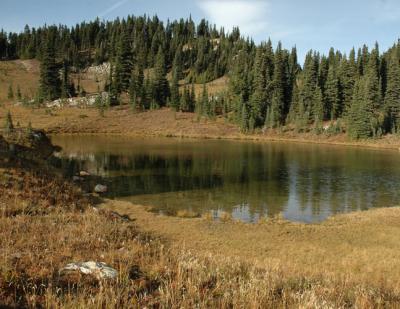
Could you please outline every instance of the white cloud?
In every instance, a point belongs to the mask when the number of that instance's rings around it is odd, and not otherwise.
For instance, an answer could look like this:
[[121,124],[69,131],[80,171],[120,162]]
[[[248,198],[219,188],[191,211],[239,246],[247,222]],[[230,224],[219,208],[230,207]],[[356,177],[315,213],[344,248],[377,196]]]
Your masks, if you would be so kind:
[[196,2],[204,13],[207,19],[218,26],[224,26],[226,31],[231,31],[234,26],[239,26],[242,34],[251,36],[255,36],[261,33],[267,33],[267,16],[269,5],[268,1],[252,0],[205,0]]
[[123,5],[129,1],[130,0],[122,0],[117,2],[101,13],[100,13],[98,17],[102,18],[108,15]]

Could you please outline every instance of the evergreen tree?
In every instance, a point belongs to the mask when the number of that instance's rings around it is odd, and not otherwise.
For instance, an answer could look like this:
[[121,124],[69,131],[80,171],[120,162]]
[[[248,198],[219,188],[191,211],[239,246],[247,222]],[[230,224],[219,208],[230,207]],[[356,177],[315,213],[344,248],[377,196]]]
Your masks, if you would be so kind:
[[192,82],[190,94],[189,107],[189,112],[193,112],[195,111],[196,101],[195,87],[193,82]]
[[130,43],[130,39],[127,31],[123,31],[119,39],[116,51],[115,67],[115,71],[114,86],[115,90],[118,94],[129,89],[131,74],[133,67],[131,49]]
[[183,93],[181,97],[180,104],[180,110],[183,112],[188,112],[190,109],[191,101],[191,97],[189,88],[186,86],[185,85]]
[[66,98],[74,96],[74,87],[69,78],[69,65],[66,60],[64,60],[62,72],[61,87],[61,96],[62,98]]
[[320,87],[318,85],[315,90],[313,98],[314,114],[314,121],[317,127],[318,126],[322,123],[322,122],[324,118],[324,107],[322,91]]
[[[312,117],[313,107],[313,100],[315,89],[318,84],[318,55],[309,52],[306,57],[304,68],[301,78],[301,87],[299,90],[299,103],[302,107],[303,112],[299,116],[303,118],[307,115]],[[304,119],[307,121],[312,119]]]
[[7,98],[10,100],[14,99],[14,93],[12,85],[10,84],[8,88],[8,91]]
[[180,102],[179,81],[182,77],[182,73],[181,60],[182,62],[181,55],[181,50],[180,52],[181,47],[178,47],[178,49],[176,53],[175,52],[175,56],[172,69],[172,79],[170,91],[171,92],[170,105],[173,109],[178,110],[179,108]]
[[285,81],[286,83],[285,69],[283,55],[280,44],[275,55],[274,69],[273,80],[273,91],[271,104],[272,122],[273,122],[272,126],[280,126],[284,118],[285,98]]
[[210,116],[211,114],[210,106],[209,101],[208,91],[205,83],[204,82],[203,86],[201,98],[198,102],[197,107],[198,105],[197,112],[200,115],[205,115]]
[[356,82],[354,92],[353,99],[349,113],[347,122],[348,126],[348,133],[351,138],[356,139],[363,139],[371,137],[373,133],[371,125],[371,120],[373,115],[373,111],[370,104],[365,100],[368,92],[366,82],[366,78],[362,78]]
[[17,85],[17,99],[20,101],[22,99],[22,95],[21,90],[19,85]]
[[13,132],[14,131],[14,127],[11,114],[9,110],[8,112],[5,119],[4,132],[7,134],[9,134]]
[[265,116],[265,112],[268,104],[267,99],[267,75],[266,61],[264,49],[265,48],[259,47],[256,52],[255,61],[253,67],[253,81],[252,85],[253,93],[250,99],[250,105],[253,116],[255,120],[255,125],[257,126],[264,123]]
[[340,67],[340,75],[339,77],[341,86],[342,94],[342,100],[343,112],[346,116],[350,108],[351,104],[353,95],[354,87],[356,81],[357,75],[357,66],[355,58],[355,51],[356,50],[352,49],[349,56],[349,59],[343,58]]
[[167,98],[170,96],[169,91],[169,87],[168,82],[166,76],[166,70],[165,57],[162,48],[160,47],[157,54],[154,72],[153,86],[154,92],[153,91],[154,96],[153,98],[157,104],[161,106],[166,106]]
[[42,52],[42,56],[40,68],[39,96],[41,100],[53,100],[59,98],[61,94],[61,83],[58,68],[58,66],[56,62],[54,44],[48,37]]
[[400,124],[400,67],[398,55],[396,53],[392,53],[389,64],[388,71],[388,81],[384,104],[387,117],[387,129],[393,132],[398,132]]
[[325,91],[326,108],[325,110],[326,116],[333,120],[341,116],[342,108],[340,94],[340,90],[339,79],[337,78],[335,70],[333,66],[330,66],[326,82]]

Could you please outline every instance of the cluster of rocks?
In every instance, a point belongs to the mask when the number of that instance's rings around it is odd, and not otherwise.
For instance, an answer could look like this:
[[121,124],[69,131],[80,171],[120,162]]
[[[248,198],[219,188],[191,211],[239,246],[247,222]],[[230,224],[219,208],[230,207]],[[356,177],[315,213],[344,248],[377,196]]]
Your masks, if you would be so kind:
[[81,108],[94,106],[98,97],[101,96],[102,101],[104,101],[108,100],[108,93],[106,92],[102,92],[102,93],[90,95],[83,97],[76,97],[64,99],[59,99],[45,103],[45,106],[48,108],[74,107],[78,107]]

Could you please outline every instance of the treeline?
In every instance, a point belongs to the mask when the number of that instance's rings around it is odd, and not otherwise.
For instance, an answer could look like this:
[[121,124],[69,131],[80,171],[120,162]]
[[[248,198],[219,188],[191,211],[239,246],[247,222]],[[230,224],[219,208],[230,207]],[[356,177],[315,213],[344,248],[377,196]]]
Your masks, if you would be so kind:
[[[256,45],[252,40],[241,37],[239,29],[235,28],[228,33],[203,20],[197,25],[190,19],[164,23],[156,17],[130,17],[107,22],[96,21],[69,28],[64,26],[47,26],[33,30],[27,26],[22,34],[0,32],[0,59],[35,58],[41,60],[40,101],[75,95],[76,89],[69,79],[69,72],[82,70],[89,66],[109,62],[110,70],[105,89],[109,94],[109,99],[116,102],[124,94],[129,94],[129,100],[135,110],[141,110],[165,106],[209,116],[222,115],[239,124],[243,131],[273,128],[294,128],[299,131],[331,132],[336,133],[346,130],[353,138],[378,137],[386,133],[397,133],[400,129],[400,43],[396,44],[386,52],[380,53],[378,44],[371,50],[366,47],[351,50],[348,55],[332,49],[327,56],[311,51],[306,56],[305,63],[301,66],[298,61],[296,48],[287,51],[279,43],[275,49],[270,41]],[[229,89],[210,98],[205,83],[226,75],[229,77]],[[196,97],[193,83],[204,83],[202,95]]]
[[348,133],[355,138],[378,137],[387,132],[397,133],[399,129],[400,87],[400,68],[399,64],[400,44],[396,45],[381,55],[377,44],[370,52],[366,46],[357,51],[351,50],[348,56],[331,48],[328,57],[311,51],[307,55],[303,67],[299,67],[295,48],[290,51],[284,50],[279,43],[275,51],[273,51],[271,42],[260,44],[255,50],[240,52],[236,57],[236,64],[231,72],[231,91],[236,105],[235,110],[242,127],[249,130],[259,127],[271,128],[291,124],[302,130],[313,124],[317,132],[323,132],[323,121],[334,120],[338,131],[342,130],[340,120],[346,120]]

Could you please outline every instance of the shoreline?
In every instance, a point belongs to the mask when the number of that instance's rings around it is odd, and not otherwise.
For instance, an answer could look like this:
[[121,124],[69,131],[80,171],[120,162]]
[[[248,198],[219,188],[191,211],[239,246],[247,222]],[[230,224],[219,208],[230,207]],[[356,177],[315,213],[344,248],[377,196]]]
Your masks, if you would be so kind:
[[5,112],[0,114],[0,122],[4,121],[7,109],[11,112],[14,123],[26,128],[30,122],[33,128],[44,130],[48,135],[102,135],[136,137],[152,137],[198,139],[230,140],[236,141],[273,142],[285,142],[309,144],[344,146],[359,147],[373,149],[381,149],[400,150],[400,137],[387,135],[379,139],[356,141],[350,140],[344,132],[338,135],[315,135],[311,133],[297,133],[290,131],[283,133],[275,131],[270,131],[265,134],[260,133],[246,134],[240,133],[238,127],[221,117],[213,120],[204,117],[199,119],[196,114],[190,113],[175,112],[167,108],[137,113],[132,113],[128,106],[114,107],[106,111],[105,117],[101,117],[95,108],[84,108],[66,107],[52,110],[50,114],[46,108],[33,109],[9,104],[0,108]]
[[[384,274],[387,281],[396,285],[398,274],[386,268],[387,264],[376,266],[382,254],[395,258],[400,252],[395,244],[399,230],[397,222],[400,218],[400,207],[388,207],[333,215],[322,222],[309,224],[289,221],[281,218],[271,218],[258,223],[251,224],[235,220],[217,221],[204,216],[200,218],[188,218],[159,215],[148,211],[148,207],[124,201],[105,199],[99,208],[117,213],[122,216],[126,216],[134,220],[139,229],[149,233],[160,235],[168,240],[174,248],[183,248],[200,255],[209,255],[230,258],[234,257],[249,262],[258,267],[265,269],[273,267],[283,268],[287,267],[295,274],[318,276],[326,274],[336,277],[340,268],[340,275],[347,274],[353,276],[359,282],[377,281]],[[352,248],[352,243],[357,245],[356,249]],[[369,265],[376,265],[372,270]]]
[[292,138],[277,136],[263,136],[255,134],[251,135],[232,136],[193,135],[165,134],[148,134],[140,132],[120,133],[122,132],[70,132],[72,133],[64,132],[60,132],[48,131],[47,133],[50,137],[53,136],[113,136],[127,138],[154,138],[198,140],[223,140],[227,141],[250,142],[262,143],[277,142],[283,142],[303,144],[324,145],[331,146],[340,146],[369,149],[378,150],[385,150],[400,151],[400,144],[393,145],[388,143],[376,144],[367,141],[361,142],[354,142],[350,141],[346,142],[342,142],[325,140],[318,140],[299,138]]

